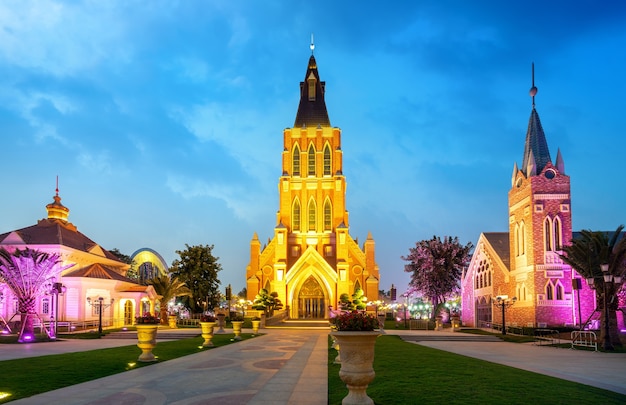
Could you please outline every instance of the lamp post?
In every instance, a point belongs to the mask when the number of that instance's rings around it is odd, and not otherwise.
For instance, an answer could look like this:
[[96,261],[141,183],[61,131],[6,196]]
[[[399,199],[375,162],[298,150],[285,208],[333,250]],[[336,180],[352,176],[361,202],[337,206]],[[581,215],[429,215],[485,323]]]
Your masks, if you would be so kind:
[[110,304],[104,304],[104,298],[99,296],[95,302],[91,302],[93,301],[92,299],[88,297],[87,299],[87,303],[92,307],[98,307],[99,322],[98,327],[98,332],[100,335],[103,333],[102,322],[102,317],[103,309],[105,309],[109,307],[114,303],[114,299],[112,298],[110,302]]
[[60,310],[59,312],[58,296],[63,294],[66,290],[66,288],[62,283],[58,282],[54,282],[50,291],[53,296],[52,316],[51,316],[53,324],[52,329],[54,338],[56,338],[58,330],[57,325],[58,327],[58,321]]
[[506,325],[505,316],[506,308],[512,306],[516,301],[518,297],[514,297],[511,299],[508,298],[508,295],[500,295],[502,296],[497,296],[495,300],[492,297],[492,302],[496,307],[501,308],[502,316],[502,335],[506,335]]

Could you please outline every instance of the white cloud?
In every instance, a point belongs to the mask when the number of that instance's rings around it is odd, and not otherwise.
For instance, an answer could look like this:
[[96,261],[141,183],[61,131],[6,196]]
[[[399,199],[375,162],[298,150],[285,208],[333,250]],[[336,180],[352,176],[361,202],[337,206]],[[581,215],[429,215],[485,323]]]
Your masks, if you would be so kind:
[[189,178],[184,176],[171,175],[167,175],[166,186],[173,192],[180,195],[185,199],[189,199],[201,197],[208,197],[219,200],[224,202],[237,218],[248,221],[252,221],[257,218],[267,215],[267,210],[265,206],[258,201],[264,197],[253,196],[249,191],[235,185],[229,185],[210,183],[203,180]]

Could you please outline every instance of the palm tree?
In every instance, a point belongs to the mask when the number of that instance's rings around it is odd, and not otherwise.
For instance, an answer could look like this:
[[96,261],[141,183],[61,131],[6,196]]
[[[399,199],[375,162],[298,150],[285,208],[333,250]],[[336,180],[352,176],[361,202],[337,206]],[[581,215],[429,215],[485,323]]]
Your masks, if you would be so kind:
[[187,287],[185,283],[181,281],[176,277],[171,278],[167,275],[160,275],[152,279],[147,284],[152,285],[156,293],[161,296],[160,301],[160,314],[161,324],[167,324],[167,303],[172,299],[178,296],[191,296],[192,294],[191,290]]
[[[616,283],[604,283],[603,273],[601,268],[601,264],[608,264],[608,272],[611,276],[624,278],[626,274],[626,237],[621,237],[624,226],[620,225],[611,236],[604,232],[585,230],[581,231],[580,237],[571,241],[571,245],[562,247],[564,254],[560,255],[564,262],[568,264],[586,279],[593,279],[593,287],[596,292],[596,300],[600,299],[606,290],[606,296],[607,308],[602,310],[608,310],[609,340],[613,346],[621,346],[617,324],[618,299],[622,284]],[[606,315],[603,311],[600,340],[605,342],[606,328],[605,324]]]
[[73,264],[62,266],[58,264],[62,262],[57,254],[51,254],[28,248],[23,250],[17,249],[12,253],[0,247],[0,282],[6,283],[18,300],[18,310],[21,315],[21,330],[18,342],[26,342],[34,338],[33,318],[38,317],[36,310],[37,299],[45,294],[51,283],[63,270],[73,266]]

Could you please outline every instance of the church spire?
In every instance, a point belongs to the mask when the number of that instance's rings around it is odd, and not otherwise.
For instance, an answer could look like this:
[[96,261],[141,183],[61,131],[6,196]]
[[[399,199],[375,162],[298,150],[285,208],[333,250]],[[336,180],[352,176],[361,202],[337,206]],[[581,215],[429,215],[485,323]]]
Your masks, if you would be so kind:
[[534,83],[534,62],[532,65],[532,86],[530,90],[530,95],[532,98],[532,110],[530,115],[526,137],[523,159],[521,170],[527,170],[524,174],[528,177],[536,174],[527,173],[530,166],[534,169],[534,173],[539,174],[551,160],[550,154],[545,136],[540,120],[539,116],[535,108],[535,97],[537,93],[537,89]]
[[54,201],[46,206],[48,214],[48,219],[58,219],[68,223],[69,209],[62,204],[61,203],[61,199],[59,195],[58,181],[58,177],[57,175],[56,184],[56,193],[54,197],[53,196]]
[[315,58],[313,54],[314,46],[312,35],[310,48],[311,52],[304,81],[300,83],[300,89],[301,97],[294,125],[295,128],[306,127],[330,126],[330,122],[327,111],[324,98],[325,86],[325,82],[320,81]]

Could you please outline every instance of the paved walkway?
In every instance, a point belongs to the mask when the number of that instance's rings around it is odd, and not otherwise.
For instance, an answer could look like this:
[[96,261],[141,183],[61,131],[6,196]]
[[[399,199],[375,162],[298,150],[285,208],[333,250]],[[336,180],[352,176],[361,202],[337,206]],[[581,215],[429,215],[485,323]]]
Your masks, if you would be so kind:
[[[217,404],[229,405],[248,404],[260,405],[269,404],[327,404],[327,330],[265,329],[263,336],[188,356],[11,402],[16,405],[34,404],[63,405],[73,404],[78,405],[159,405],[163,404],[186,405]],[[404,339],[431,347],[602,388],[626,394],[626,354],[599,353],[502,342],[437,340],[449,336],[459,337],[459,333],[426,331],[394,331],[388,333],[401,335]],[[129,345],[129,340],[102,339],[95,341],[71,341],[17,345],[0,345],[0,360],[73,351],[91,350],[96,348]],[[160,340],[167,336],[167,330],[159,330]]]

